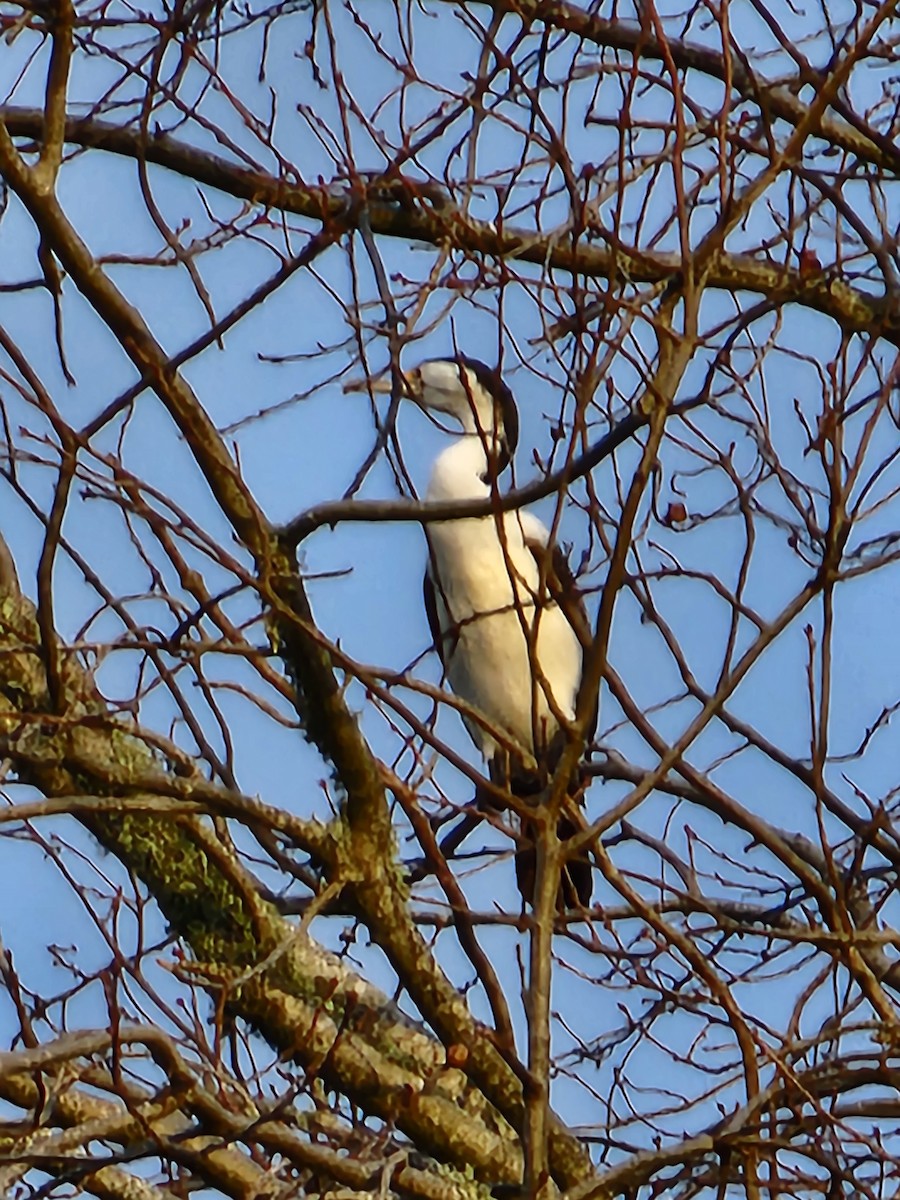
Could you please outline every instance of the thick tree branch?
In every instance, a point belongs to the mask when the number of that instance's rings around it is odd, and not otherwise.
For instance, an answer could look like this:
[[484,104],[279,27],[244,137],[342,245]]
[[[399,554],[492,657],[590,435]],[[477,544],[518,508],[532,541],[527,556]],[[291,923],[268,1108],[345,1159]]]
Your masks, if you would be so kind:
[[[445,1067],[442,1047],[400,1013],[384,996],[280,916],[274,906],[260,899],[256,886],[231,851],[194,817],[161,818],[133,811],[124,803],[120,811],[79,812],[78,817],[103,845],[143,880],[168,920],[190,945],[196,960],[192,972],[216,990],[225,987],[229,1009],[257,1028],[272,1044],[331,1081],[366,1110],[396,1124],[441,1160],[471,1165],[483,1178],[514,1183],[520,1171],[515,1140],[492,1131],[470,1112],[485,1111],[484,1104],[458,1108],[461,1076]],[[64,712],[52,714],[34,605],[7,586],[0,600],[0,751],[10,760],[19,778],[50,797],[91,792],[141,800],[137,786],[128,789],[121,776],[130,773],[143,789],[158,776],[158,795],[169,791],[169,775],[143,742],[117,721],[109,719],[73,654],[60,654]],[[108,765],[119,782],[109,788],[104,782]]]
[[[335,676],[330,655],[318,633],[291,550],[276,539],[202,405],[168,360],[140,313],[129,304],[98,265],[62,211],[55,197],[41,193],[0,123],[0,166],[69,275],[111,330],[179,428],[222,511],[255,560],[261,594],[272,609],[278,647],[296,684],[298,704],[308,736],[334,765],[351,810],[364,812],[377,845],[385,846],[387,809],[380,773]],[[484,1092],[516,1124],[521,1110],[521,1085],[487,1038],[481,1037],[463,1001],[416,936],[411,943],[404,940],[412,925],[383,920],[386,897],[392,897],[391,908],[399,904],[398,881],[392,855],[376,854],[353,858],[352,851],[336,874],[340,882],[360,880],[361,916],[380,932],[388,956],[419,968],[406,982],[423,1015],[447,1042],[463,1042],[473,1047],[471,1072]],[[589,1170],[589,1160],[575,1139],[559,1127],[554,1132],[553,1167],[567,1186]],[[254,984],[242,986],[243,1012],[265,1032],[271,1000]],[[166,910],[165,891],[168,854],[160,862],[130,863]],[[502,1172],[517,1175],[518,1150],[511,1140],[506,1154],[483,1142],[486,1171],[500,1162]],[[397,1095],[379,1082],[376,1096],[368,1099],[394,1120]],[[274,949],[273,940],[251,924],[240,932],[247,955],[248,941]],[[124,818],[126,844],[132,822],[139,822],[142,840],[152,841],[153,820],[132,815]],[[52,791],[45,794],[76,794],[82,789],[67,775]],[[274,914],[255,898],[253,921],[265,923]],[[315,1009],[295,1018],[320,1032],[325,1022],[315,1027]],[[447,1152],[463,1152],[449,1124]],[[25,644],[41,645],[36,633]],[[122,858],[127,845],[114,851]],[[179,930],[184,922],[170,917]]]
[[[462,253],[509,259],[596,279],[621,279],[637,284],[661,284],[678,277],[682,267],[681,255],[627,247],[617,238],[604,245],[582,239],[576,244],[555,230],[546,232],[504,225],[502,231],[462,213],[451,203],[438,203],[419,189],[415,181],[409,181],[407,192],[416,203],[399,205],[374,199],[365,207],[372,233],[441,246],[449,243]],[[247,168],[163,134],[145,139],[136,129],[97,119],[71,119],[66,123],[66,138],[70,143],[152,163],[240,199],[331,225],[353,227],[353,204],[349,187],[305,184]],[[796,303],[828,316],[849,332],[874,334],[900,346],[900,315],[891,297],[870,295],[843,282],[841,268],[825,266],[814,273],[741,254],[720,253],[710,266],[705,282],[709,288],[760,293],[776,304]],[[2,105],[0,115],[12,136],[40,139],[43,126],[42,110]],[[376,180],[370,190],[377,195]]]
[[[729,85],[736,95],[756,106],[767,119],[777,118],[793,126],[800,125],[808,115],[808,107],[798,94],[804,83],[817,88],[821,80],[817,73],[773,82],[757,75],[742,56],[733,53],[728,59],[718,50],[673,37],[660,41],[650,22],[641,25],[619,19],[607,19],[565,0],[481,0],[494,10],[516,14],[526,23],[539,22],[546,27],[563,30],[589,44],[630,53],[636,60],[671,61],[680,72],[694,71]],[[829,144],[879,168],[900,173],[900,148],[892,139],[867,126],[863,131],[843,117],[827,116],[821,120],[818,133]]]

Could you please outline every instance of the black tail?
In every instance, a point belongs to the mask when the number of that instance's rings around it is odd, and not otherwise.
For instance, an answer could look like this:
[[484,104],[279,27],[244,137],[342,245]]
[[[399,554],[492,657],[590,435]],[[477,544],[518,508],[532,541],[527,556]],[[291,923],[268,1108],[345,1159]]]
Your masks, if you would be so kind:
[[[556,902],[557,911],[563,913],[572,909],[590,907],[593,890],[592,865],[587,853],[582,851],[564,862]],[[517,883],[523,902],[533,905],[535,881],[535,856],[534,840],[537,833],[536,825],[523,816],[519,836],[519,847],[514,858]],[[513,769],[506,784],[513,795],[526,803],[535,802],[536,798],[549,784],[547,777],[536,773]],[[565,813],[557,822],[557,836],[563,846],[581,830],[578,823]],[[575,786],[572,790],[579,799],[570,799],[569,803],[581,803],[581,786]]]
[[[584,851],[566,860],[563,866],[556,901],[556,909],[560,914],[574,909],[590,907],[593,893],[592,864]],[[535,852],[533,835],[523,823],[520,846],[515,855],[515,867],[517,884],[523,901],[533,905],[535,881]],[[567,817],[561,817],[557,825],[557,836],[563,845],[579,831],[573,822]]]
[[[498,756],[490,765],[490,773],[495,786],[506,790],[522,802],[520,808],[521,816],[515,863],[517,885],[524,902],[533,906],[535,878],[535,853],[534,842],[538,826],[527,818],[527,807],[536,805],[550,783],[547,774],[512,766],[506,756]],[[564,862],[556,903],[557,912],[564,913],[573,909],[590,907],[593,889],[592,864],[588,853],[583,851]],[[486,813],[500,813],[505,807],[493,791],[478,785],[473,802],[457,824],[440,842],[440,851],[449,860],[465,839],[476,829]],[[582,831],[583,825],[564,813],[557,822],[557,835],[563,846],[573,837]],[[576,775],[567,804],[580,807],[583,803],[584,781]]]

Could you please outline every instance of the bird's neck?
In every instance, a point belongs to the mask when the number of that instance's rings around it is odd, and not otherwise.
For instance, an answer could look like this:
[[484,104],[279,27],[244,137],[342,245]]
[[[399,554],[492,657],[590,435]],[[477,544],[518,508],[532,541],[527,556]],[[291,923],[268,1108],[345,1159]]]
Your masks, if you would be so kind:
[[482,437],[474,431],[466,433],[440,454],[435,462],[426,498],[432,501],[449,501],[484,497],[490,494],[490,489],[485,480],[488,470],[488,460]]

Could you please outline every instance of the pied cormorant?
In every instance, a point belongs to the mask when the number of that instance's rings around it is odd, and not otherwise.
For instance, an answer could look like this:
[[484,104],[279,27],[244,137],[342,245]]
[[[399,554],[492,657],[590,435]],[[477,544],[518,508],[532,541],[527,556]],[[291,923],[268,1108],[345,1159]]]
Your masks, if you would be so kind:
[[[429,559],[424,581],[424,601],[434,642],[451,689],[482,717],[463,716],[468,731],[490,765],[492,779],[521,797],[534,796],[542,789],[564,746],[559,720],[573,721],[582,671],[582,642],[574,627],[588,628],[584,603],[561,548],[551,544],[549,531],[537,517],[522,510],[427,524]],[[425,499],[430,502],[451,502],[495,496],[497,476],[508,465],[518,440],[518,414],[512,394],[498,372],[470,357],[429,360],[401,376],[406,396],[441,424],[441,415],[457,423],[463,432],[435,460]],[[592,885],[590,861],[583,856],[568,862],[557,902],[559,908],[590,904]],[[527,902],[532,900],[534,863],[526,820],[516,864],[520,889]],[[557,834],[563,842],[577,831],[571,817],[561,816]],[[388,379],[374,381],[373,390],[391,391]]]

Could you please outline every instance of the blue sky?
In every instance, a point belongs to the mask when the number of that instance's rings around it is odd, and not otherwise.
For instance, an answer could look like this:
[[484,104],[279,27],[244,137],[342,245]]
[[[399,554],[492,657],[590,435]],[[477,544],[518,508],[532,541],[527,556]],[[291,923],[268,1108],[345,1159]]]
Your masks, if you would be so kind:
[[[345,342],[359,315],[376,368],[387,357],[372,271],[357,240],[357,310],[346,242],[328,251],[184,370],[198,397],[234,446],[245,478],[271,520],[282,523],[320,500],[341,497],[376,436],[368,401],[342,392],[342,379],[359,371]],[[348,523],[316,532],[302,548],[302,566],[312,577],[309,593],[321,628],[358,661],[393,672],[420,658],[428,646],[419,592],[425,545],[418,526]],[[653,584],[653,595],[701,685],[714,688],[728,634],[728,610],[689,569],[734,585],[744,549],[744,524],[738,511],[710,516],[735,498],[723,468],[700,470],[701,439],[679,423],[663,452],[659,507],[683,495],[689,514],[711,518],[683,531],[650,520],[640,547],[644,568],[681,567]],[[819,489],[824,477],[798,414],[815,424],[824,384],[818,368],[838,353],[838,331],[825,317],[789,306],[753,334],[778,340],[759,372],[744,338],[732,381],[719,376],[723,413],[699,412],[692,422],[744,471],[754,457],[740,423],[756,404],[770,406],[773,443],[783,467]],[[221,77],[264,120],[277,93],[276,145],[307,181],[332,180],[340,168],[314,132],[317,125],[340,128],[334,93],[320,90],[296,51],[309,34],[303,11],[286,21],[270,47],[265,82],[257,81],[258,35],[254,30],[223,43]],[[895,698],[898,667],[895,568],[841,586],[834,649],[832,746],[845,754]],[[134,380],[126,359],[70,284],[64,291],[65,349],[77,386],[67,388],[50,338],[50,297],[42,290],[0,295],[0,321],[24,349],[68,422],[80,428]],[[154,201],[184,241],[214,234],[214,221],[259,221],[257,227],[197,261],[219,317],[279,265],[271,247],[299,251],[314,226],[245,212],[238,202],[152,169]],[[295,730],[263,718],[234,687],[256,686],[251,670],[231,655],[210,655],[207,666],[233,737],[235,770],[242,790],[302,814],[328,814],[320,759]],[[107,953],[71,899],[71,891],[35,848],[5,839],[0,853],[0,927],[31,987],[50,992],[63,982],[43,943],[74,944],[89,964]],[[502,294],[504,364],[523,416],[516,479],[534,478],[533,451],[547,452],[549,424],[559,416],[568,345],[539,346],[542,303],[553,318],[565,307],[567,282],[514,263],[518,277]],[[63,532],[142,623],[171,632],[176,620],[150,588],[152,572],[136,557],[132,536],[139,537],[173,595],[178,583],[139,518],[130,528],[117,503],[84,494],[84,483],[73,492]],[[59,192],[70,219],[98,255],[155,255],[162,241],[146,213],[133,163],[86,153],[64,167]],[[245,561],[169,420],[149,391],[95,443],[185,509],[204,532]],[[736,712],[793,757],[809,753],[806,622],[820,636],[821,608],[804,613],[755,665],[731,703]],[[410,130],[477,66],[476,42],[449,5],[415,15],[417,64],[427,79],[378,110],[378,133],[392,138],[400,121]],[[670,657],[631,597],[623,592],[616,611],[610,660],[665,737],[676,739],[698,706],[675,701],[683,687]],[[107,269],[173,355],[208,327],[207,316],[184,270],[117,263]],[[406,364],[460,347],[491,362],[498,357],[499,290],[454,288],[435,287],[418,329],[450,305],[450,317],[406,352]],[[817,840],[819,815],[807,792],[750,750],[721,762],[713,777],[757,815]],[[745,600],[769,621],[810,576],[777,519],[790,510],[773,483],[756,494],[773,511],[759,514]],[[645,831],[714,866],[699,838],[734,856],[739,869],[771,870],[774,863],[707,812],[653,795],[634,817]],[[355,166],[378,169],[385,162],[365,121],[396,79],[343,9],[335,11],[340,61],[363,116],[350,119]],[[605,158],[614,134],[574,118],[590,109],[595,80],[588,76],[566,96],[548,94],[547,115],[565,121],[573,168]],[[24,488],[45,508],[54,483],[54,467],[24,461],[47,450],[20,430],[46,435],[46,422],[11,387],[3,387]],[[876,735],[864,760],[834,767],[830,782],[850,803],[855,785],[878,800],[896,784],[891,732]],[[521,148],[522,111],[509,102],[486,121],[476,163],[482,173],[511,169]],[[35,275],[35,242],[26,217],[13,198],[0,226],[0,283]],[[98,602],[62,553],[54,576],[58,628],[67,639],[79,634]],[[38,525],[8,488],[0,499],[4,531],[31,595],[40,543]],[[654,335],[640,316],[610,368],[618,413],[640,394],[640,351],[652,352]],[[419,492],[442,440],[417,412],[404,410],[397,425],[405,463]],[[586,1039],[622,1021],[613,1001],[597,1018],[587,984],[564,972],[556,998]],[[398,294],[424,286],[436,258],[432,249],[383,241],[378,245]],[[272,167],[222,94],[202,91],[199,69],[190,68],[182,95]],[[757,250],[776,235],[787,201],[779,185],[732,238],[732,249]],[[593,484],[612,521],[638,456],[632,444],[594,472]],[[401,740],[356,684],[347,693],[376,752],[392,763]],[[608,744],[652,767],[652,755],[606,694],[600,725]],[[474,904],[517,906],[510,863],[475,875],[467,884]],[[106,656],[99,679],[111,698],[126,698],[134,688],[140,655],[125,649]],[[574,505],[564,515],[560,536],[579,554],[592,545],[590,584],[604,580],[606,558]],[[448,150],[467,128],[463,119],[418,164],[461,181],[465,158]],[[690,751],[691,761],[705,769],[738,746],[720,725],[712,725]],[[107,64],[78,64],[70,95],[76,110],[114,77]],[[191,747],[163,690],[144,701],[144,721]],[[748,1004],[777,1027],[795,997],[789,985],[748,996]],[[517,978],[518,936],[500,929],[483,936],[508,980]],[[740,34],[772,76],[787,69],[746,13]],[[369,474],[359,498],[396,496],[394,473],[384,457]],[[450,709],[439,720],[439,734],[473,762],[478,757]],[[548,226],[566,217],[558,173],[548,172],[550,197],[539,213]],[[468,801],[472,786],[443,763],[435,778],[456,803]],[[863,541],[894,531],[898,518],[892,501],[859,531]],[[366,974],[391,988],[393,978],[376,949],[355,947]],[[718,345],[710,344],[686,373],[680,399],[699,388]],[[36,58],[12,98],[18,104],[38,101],[42,59]],[[716,295],[704,303],[703,319],[710,328],[735,312],[733,301]],[[824,264],[834,258],[826,220],[812,219],[809,234]],[[891,451],[896,429],[883,418],[870,449],[872,465]],[[624,845],[616,861],[636,871],[655,869],[646,849]],[[470,973],[447,934],[438,949],[460,985]],[[597,817],[624,789],[597,785],[589,797],[588,814]],[[597,111],[616,112],[622,81],[603,77]],[[486,219],[496,217],[496,187],[480,186],[472,210]],[[213,586],[228,587],[229,574],[186,546]],[[663,217],[669,198],[662,183],[648,202],[647,230]],[[696,101],[714,107],[722,93],[719,84],[692,81]],[[108,613],[86,630],[88,642],[119,636]],[[241,594],[225,603],[236,622],[253,616],[253,601]],[[645,195],[639,176],[627,195],[626,218],[637,216]],[[532,201],[542,176],[537,156],[520,189]],[[432,654],[415,665],[415,676],[437,683],[438,667]],[[214,140],[192,121],[177,135],[210,147]],[[868,366],[848,393],[852,401],[875,386]],[[197,698],[210,738],[222,750],[214,714]],[[567,944],[573,967],[590,974],[592,957]],[[91,856],[93,846],[68,822],[56,826]],[[562,48],[547,75],[563,77],[571,51]],[[715,211],[698,203],[694,232],[699,236]],[[643,1046],[648,1076],[660,1069],[657,1047]],[[337,922],[317,921],[317,936],[334,941]],[[864,412],[847,423],[851,445],[867,419]],[[25,34],[8,56],[24,63],[29,48]],[[429,704],[398,688],[402,700],[425,714]],[[881,85],[868,76],[853,86],[860,96]],[[670,1035],[688,1044],[693,1031],[688,1020]],[[396,769],[419,779],[407,752]],[[706,146],[694,155],[698,169],[715,157]],[[883,496],[897,483],[893,466],[880,486]],[[639,112],[652,112],[653,95],[634,101]],[[744,622],[737,644],[748,646],[752,628]],[[659,245],[672,250],[676,231],[667,230]],[[26,886],[30,896],[27,918],[19,907]],[[477,988],[472,1007],[486,1011]],[[384,46],[394,37],[385,19]]]

